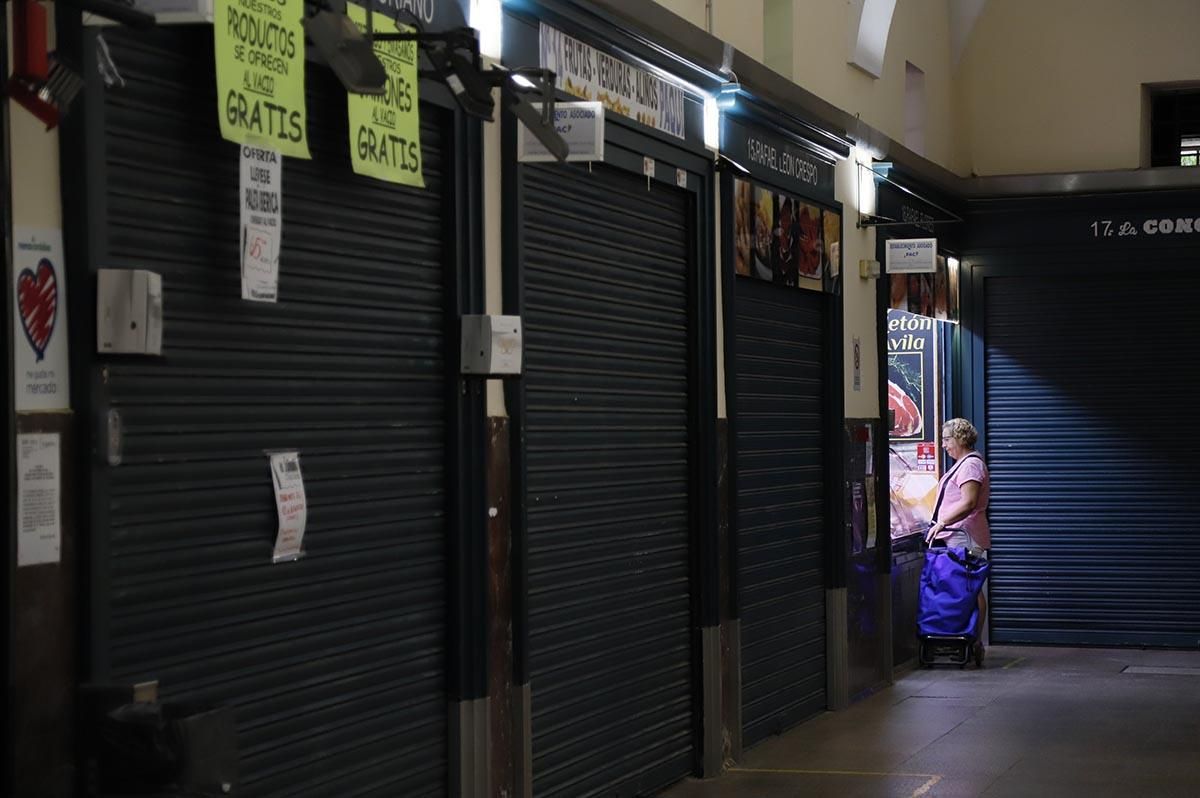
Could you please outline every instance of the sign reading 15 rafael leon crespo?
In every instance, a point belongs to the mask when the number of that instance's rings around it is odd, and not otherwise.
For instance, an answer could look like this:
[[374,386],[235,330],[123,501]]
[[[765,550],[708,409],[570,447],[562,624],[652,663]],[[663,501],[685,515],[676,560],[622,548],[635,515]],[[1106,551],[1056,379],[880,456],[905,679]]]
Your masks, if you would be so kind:
[[803,152],[782,136],[740,124],[726,117],[722,126],[721,153],[750,171],[756,178],[773,182],[783,189],[814,198],[833,200],[833,165]]
[[754,134],[750,134],[746,141],[747,154],[750,161],[787,177],[814,186],[820,185],[820,165],[787,149],[780,150],[777,146],[764,141]]

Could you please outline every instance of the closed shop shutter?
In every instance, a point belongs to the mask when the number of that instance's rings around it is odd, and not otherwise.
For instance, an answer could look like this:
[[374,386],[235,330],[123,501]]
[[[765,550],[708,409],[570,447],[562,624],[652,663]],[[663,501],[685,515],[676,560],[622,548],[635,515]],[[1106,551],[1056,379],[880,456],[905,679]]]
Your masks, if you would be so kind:
[[1176,274],[1148,274],[1143,268],[1136,279],[1136,294],[1127,275],[992,277],[985,280],[985,354],[986,454],[992,481],[989,515],[992,531],[991,615],[993,639],[1000,642],[1196,646],[1200,641],[1200,537],[1195,533],[1200,511],[1200,461],[1195,457],[1200,436],[1192,423],[1196,399],[1196,364],[1189,345],[1200,338],[1200,319],[1193,306],[1200,279]]
[[823,556],[825,477],[825,316],[823,295],[740,277],[736,282],[736,455],[738,570],[742,627],[743,744],[752,745],[826,709],[826,666]]
[[[352,175],[347,152],[346,95],[327,69],[308,66],[311,162],[289,159],[283,164],[283,240],[279,304],[240,300],[238,237],[238,147],[219,138],[210,27],[133,35],[105,32],[128,87],[105,92],[104,197],[94,212],[107,240],[94,261],[109,268],[149,268],[163,274],[165,322],[163,358],[110,358],[99,369],[100,390],[124,421],[124,460],[98,473],[97,628],[106,627],[99,675],[117,683],[157,678],[166,699],[200,699],[233,705],[237,715],[246,796],[440,796],[446,792],[445,325],[446,135],[437,109],[422,109],[426,190],[409,190]],[[308,497],[307,558],[286,565],[269,562],[277,523],[266,450],[298,450]]]
[[534,793],[539,796],[638,796],[691,773],[693,764],[692,659],[689,547],[688,341],[689,205],[685,193],[657,184],[649,191],[644,178],[597,164],[592,174],[565,167],[527,167],[522,170],[525,290],[530,643]]

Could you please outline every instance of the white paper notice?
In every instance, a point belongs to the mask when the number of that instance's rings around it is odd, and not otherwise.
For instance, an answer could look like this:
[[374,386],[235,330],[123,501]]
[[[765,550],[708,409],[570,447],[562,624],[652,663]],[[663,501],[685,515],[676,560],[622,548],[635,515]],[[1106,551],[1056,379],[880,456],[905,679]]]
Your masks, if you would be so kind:
[[242,146],[240,160],[241,252],[242,299],[254,301],[276,302],[278,294],[279,256],[281,245],[281,157],[276,151],[248,146]]
[[270,469],[275,492],[279,522],[278,531],[273,556],[273,562],[296,560],[303,555],[302,545],[307,519],[306,496],[297,452],[283,452],[270,454]]
[[68,363],[66,283],[61,230],[14,228],[12,291],[14,301],[14,334],[15,407],[17,412],[38,412],[67,410],[70,406]]
[[18,487],[17,507],[18,523],[18,567],[59,562],[61,557],[61,526],[59,510],[61,487],[60,435],[55,432],[17,435]]

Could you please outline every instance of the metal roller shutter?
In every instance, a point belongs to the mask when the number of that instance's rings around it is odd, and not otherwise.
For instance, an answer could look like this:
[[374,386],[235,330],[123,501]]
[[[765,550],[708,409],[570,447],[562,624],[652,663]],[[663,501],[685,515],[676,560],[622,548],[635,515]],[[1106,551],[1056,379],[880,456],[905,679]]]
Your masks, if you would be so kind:
[[991,583],[993,637],[996,641],[1081,644],[1197,646],[1200,642],[1200,546],[1196,520],[1200,517],[1200,466],[1195,455],[1200,438],[1193,426],[1197,367],[1188,344],[1200,338],[1200,318],[1191,307],[1200,285],[1194,276],[1138,274],[1135,297],[1128,276],[989,278],[985,284],[986,453],[993,481],[990,505],[994,567]]
[[826,665],[823,555],[825,476],[824,472],[825,320],[823,295],[738,277],[736,288],[736,434],[738,575],[742,624],[742,663],[743,741],[750,746],[826,709]]
[[[95,259],[102,266],[159,270],[164,284],[164,356],[160,359],[111,359],[100,369],[99,384],[124,422],[124,463],[99,475],[110,491],[100,528],[107,548],[98,571],[107,582],[108,678],[117,682],[159,678],[164,698],[212,700],[236,706],[246,796],[442,795],[446,790],[445,600],[445,257],[442,234],[448,176],[438,112],[423,108],[424,192],[353,176],[349,167],[345,93],[326,69],[308,68],[311,162],[288,159],[283,166],[284,230],[279,304],[243,302],[238,277],[238,147],[219,138],[210,27],[135,35],[105,32],[129,87],[105,93],[105,182],[100,216],[108,245]],[[265,453],[269,449],[299,449],[309,504],[305,559],[288,565],[269,563],[277,519]]]
[[635,796],[690,774],[693,765],[692,660],[689,547],[688,338],[689,205],[685,193],[658,185],[648,192],[645,178],[597,165],[593,174],[559,167],[523,168],[526,355],[529,581],[534,793],[539,796]]

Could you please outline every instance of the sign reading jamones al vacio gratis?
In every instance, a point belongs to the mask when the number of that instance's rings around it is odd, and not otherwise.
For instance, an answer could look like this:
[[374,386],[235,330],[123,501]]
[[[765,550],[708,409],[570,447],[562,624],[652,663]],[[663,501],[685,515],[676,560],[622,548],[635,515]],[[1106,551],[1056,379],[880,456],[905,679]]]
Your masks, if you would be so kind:
[[222,137],[234,142],[272,149],[291,157],[310,158],[306,129],[304,35],[301,23],[304,12],[303,0],[214,0],[214,43],[219,115]]
[[[424,188],[421,155],[417,42],[413,41],[375,42],[374,50],[385,70],[387,78],[384,93],[380,95],[348,94],[348,115],[351,139],[350,146],[351,165],[355,173],[390,182]],[[416,33],[414,28],[400,25],[385,15],[376,12],[373,25],[375,32],[393,32]],[[356,5],[347,4],[347,15],[363,31],[366,27],[366,10]]]

